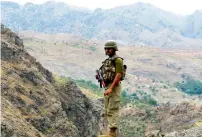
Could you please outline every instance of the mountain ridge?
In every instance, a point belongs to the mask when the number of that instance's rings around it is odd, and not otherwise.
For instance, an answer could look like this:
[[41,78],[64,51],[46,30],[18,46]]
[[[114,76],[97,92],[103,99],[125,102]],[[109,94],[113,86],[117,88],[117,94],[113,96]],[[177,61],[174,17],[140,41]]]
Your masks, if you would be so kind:
[[[26,4],[23,6],[19,6],[9,7],[10,3],[6,4],[4,3],[1,10],[2,12],[2,22],[9,27],[16,31],[28,30],[32,30],[47,33],[69,33],[89,39],[96,40],[104,40],[113,39],[121,41],[123,44],[127,45],[132,43],[137,44],[149,45],[153,46],[168,47],[189,48],[189,45],[196,45],[193,47],[201,49],[202,33],[202,26],[200,23],[202,20],[202,13],[199,11],[187,16],[181,16],[165,11],[150,4],[140,3],[112,8],[110,9],[101,9],[89,10],[77,7],[73,7],[63,3],[51,2],[46,3],[37,5],[33,4]],[[155,41],[156,41],[153,37],[160,34],[165,39],[158,39],[162,42],[156,44]],[[173,33],[175,40],[169,39],[167,35],[170,31]],[[193,42],[194,39],[200,42]],[[49,14],[53,15],[50,18]],[[181,37],[179,41],[178,42],[179,37]],[[168,32],[165,31],[167,28]]]

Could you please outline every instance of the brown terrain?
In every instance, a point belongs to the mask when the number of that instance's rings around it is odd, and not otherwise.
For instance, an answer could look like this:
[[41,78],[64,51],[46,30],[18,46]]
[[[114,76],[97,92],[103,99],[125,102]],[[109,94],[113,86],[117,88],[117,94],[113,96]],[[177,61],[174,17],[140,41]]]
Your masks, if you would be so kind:
[[99,134],[99,126],[100,114],[102,109],[99,101],[95,102],[93,100],[89,100],[71,80],[65,80],[58,77],[54,77],[50,71],[46,69],[33,57],[24,49],[23,41],[14,33],[10,29],[6,28],[2,24],[1,29],[1,106],[2,110],[1,125],[1,136],[4,137],[51,137],[78,137],[85,136],[94,137]]
[[[193,100],[201,102],[200,98],[197,96],[189,96],[183,93],[174,87],[172,86],[176,82],[180,82],[187,77],[191,77],[197,80],[202,80],[202,51],[192,49],[188,50],[178,49],[168,49],[149,47],[138,45],[134,45],[124,46],[120,45],[119,48],[118,55],[124,57],[124,62],[128,67],[126,80],[123,83],[123,88],[128,89],[128,93],[135,93],[140,94],[136,91],[143,91],[150,95],[154,98],[160,103],[175,103],[180,102],[184,100]],[[99,67],[101,63],[106,57],[103,48],[103,41],[92,41],[81,38],[73,35],[60,33],[61,34],[46,34],[26,31],[18,33],[24,41],[25,49],[47,68],[58,75],[62,75],[71,77],[75,79],[82,79],[89,80],[98,85],[98,84],[94,77],[95,71]]]
[[[10,30],[1,26],[1,104],[2,108],[1,133],[1,137],[50,137],[96,137],[99,133],[100,128],[103,129],[103,118],[100,117],[102,109],[101,100],[87,89],[78,87],[75,83],[68,78],[64,79],[59,77],[61,75],[72,78],[89,80],[97,84],[97,82],[94,78],[94,73],[102,61],[106,57],[104,54],[102,41],[90,41],[68,34],[44,34],[33,32],[21,32],[17,35]],[[128,94],[136,93],[139,98],[143,92],[150,95],[158,102],[158,106],[149,106],[142,104],[136,105],[128,102],[121,110],[120,133],[119,137],[161,137],[165,135],[167,137],[201,137],[202,133],[202,102],[200,96],[190,96],[173,87],[173,83],[183,80],[186,77],[191,77],[200,80],[202,79],[202,52],[193,50],[172,50],[149,47],[139,45],[121,46],[120,44],[118,55],[123,56],[128,67],[127,77],[123,84],[123,90],[127,89]]]

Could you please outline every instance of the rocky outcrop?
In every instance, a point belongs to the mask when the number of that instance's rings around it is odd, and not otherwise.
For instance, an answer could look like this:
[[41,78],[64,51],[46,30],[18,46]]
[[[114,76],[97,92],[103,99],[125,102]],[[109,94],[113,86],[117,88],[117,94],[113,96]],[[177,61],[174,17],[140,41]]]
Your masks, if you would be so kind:
[[[134,124],[133,128],[138,127],[141,123],[145,123],[144,134],[144,137],[201,137],[202,135],[202,108],[201,104],[197,104],[193,102],[184,101],[178,103],[174,105],[167,103],[157,107],[151,108],[145,111],[142,111],[141,115],[139,115],[141,111],[137,108],[132,108],[122,109],[122,119],[124,119],[124,117],[128,117],[128,119],[136,118],[136,119],[130,122],[125,119],[125,124],[127,121],[128,125],[133,124]],[[138,134],[138,129],[134,134],[139,137],[139,136],[143,136]],[[124,128],[123,125],[122,128]]]
[[201,119],[202,119],[202,110],[199,103],[198,105],[193,103],[184,101],[185,102],[183,102],[172,107],[173,106],[171,106],[167,116],[166,115],[166,120],[162,120],[162,127],[165,131],[169,132],[176,131],[180,131],[184,129],[188,129],[192,127],[196,124],[195,123]]
[[18,35],[14,33],[8,28],[6,28],[2,23],[1,26],[1,34],[3,34],[2,38],[3,37],[7,39],[8,42],[9,40],[9,43],[12,43],[23,48],[24,48],[23,41],[24,40],[20,39]]
[[30,55],[24,48],[22,40],[13,32],[1,25],[1,56],[2,54],[1,62],[2,68],[1,75],[1,86],[2,114],[1,133],[2,137],[23,137],[62,137],[82,137],[80,136],[89,137],[95,137],[98,135],[101,106],[95,104],[95,102],[88,99],[70,79],[63,83],[60,83],[60,81],[56,81],[51,72],[46,69]]
[[[101,106],[97,106],[93,103],[87,98],[86,98],[84,94],[81,94],[80,90],[79,90],[74,82],[69,82],[68,84],[58,90],[60,94],[59,95],[61,102],[61,104],[62,108],[68,116],[73,116],[69,118],[75,125],[80,132],[80,135],[78,136],[83,136],[87,137],[90,135],[94,135],[94,137],[96,137],[97,133],[99,131],[98,120],[99,116],[100,118],[100,114]],[[85,130],[88,129],[90,130]]]
[[150,131],[147,135],[146,133],[145,137],[201,137],[202,135],[202,127],[195,127],[193,128],[181,131],[177,131],[179,132],[175,131],[170,133],[165,134],[160,132],[160,130],[158,130]]
[[196,104],[191,102],[184,101],[178,104],[172,105],[165,104],[167,105],[159,106],[156,110],[157,114],[156,116],[158,121],[160,122],[155,129],[161,129],[159,130],[149,131],[147,135],[149,137],[153,135],[153,137],[159,137],[163,135],[166,137],[201,137],[202,135],[202,129],[201,122],[200,122],[202,119],[202,107],[200,104]]
[[168,134],[164,137],[201,137],[202,135],[202,125],[201,127],[197,127],[186,130],[179,132],[175,132],[177,131]]

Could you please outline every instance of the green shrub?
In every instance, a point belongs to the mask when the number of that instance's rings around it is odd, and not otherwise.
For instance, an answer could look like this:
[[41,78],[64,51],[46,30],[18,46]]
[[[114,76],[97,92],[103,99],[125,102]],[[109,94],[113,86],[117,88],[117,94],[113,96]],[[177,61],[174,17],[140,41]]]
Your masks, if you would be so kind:
[[184,92],[191,95],[197,94],[199,94],[197,95],[202,94],[202,82],[198,80],[194,80],[189,78],[187,79],[185,80],[187,81],[183,81],[180,83],[181,82],[176,82],[174,85],[175,87]]
[[93,51],[96,51],[98,49],[94,46],[90,46],[89,49]]

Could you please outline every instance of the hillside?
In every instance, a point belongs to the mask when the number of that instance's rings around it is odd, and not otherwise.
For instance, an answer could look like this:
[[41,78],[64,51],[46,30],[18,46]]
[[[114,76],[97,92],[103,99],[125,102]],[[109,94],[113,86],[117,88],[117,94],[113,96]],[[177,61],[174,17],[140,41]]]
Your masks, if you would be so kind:
[[163,10],[150,4],[144,3],[140,3],[117,7],[108,10],[100,9],[96,9],[93,11],[86,9],[77,7],[73,7],[61,2],[46,2],[46,3],[37,5],[32,3],[28,3],[24,5],[20,5],[16,3],[8,2],[1,2],[1,10],[2,16],[1,21],[10,28],[16,31],[31,30],[46,33],[70,33],[85,38],[85,39],[100,40],[114,39],[125,45],[135,45],[133,44],[149,45],[157,47],[171,48],[202,49],[201,42],[202,44],[202,12],[197,11],[191,15],[183,16],[177,15]]
[[[184,81],[188,78],[192,78],[195,80],[201,80],[202,78],[201,69],[202,71],[202,52],[197,50],[168,50],[159,48],[135,46],[119,46],[118,55],[124,57],[124,62],[128,65],[127,76],[125,81],[123,81],[123,90],[127,91],[128,94],[132,94],[135,93],[139,95],[143,93],[150,95],[154,98],[160,103],[166,103],[168,102],[173,103],[180,102],[184,100],[194,100],[198,101],[201,99],[200,95],[196,95],[190,96],[178,90],[174,85],[174,83]],[[24,31],[19,33],[24,41],[25,48],[38,60],[47,68],[58,75],[68,76],[78,80],[86,80],[98,85],[97,81],[95,79],[95,70],[100,66],[102,61],[106,58],[103,48],[103,42],[97,41],[92,41],[68,34],[45,34],[41,33],[31,32]]]
[[[86,66],[92,67],[91,63],[95,63],[95,66],[105,57],[102,52],[103,48],[98,41],[90,41],[68,34],[59,34],[55,35],[45,34],[39,34],[28,32],[24,32],[20,33],[20,37],[7,28],[1,25],[1,104],[2,110],[1,133],[2,137],[15,136],[36,137],[34,136],[44,137],[48,136],[59,137],[67,136],[68,137],[95,137],[99,134],[99,130],[104,130],[106,125],[104,118],[100,117],[102,109],[100,94],[102,94],[101,90],[95,93],[94,89],[97,90],[97,86],[91,82],[83,80],[75,80],[66,77],[66,73],[73,78],[75,77],[80,78],[80,74],[87,78],[93,74],[94,67],[90,69],[90,73],[86,72],[89,75],[85,75],[85,70]],[[191,137],[189,136],[200,137],[202,134],[202,128],[201,124],[202,118],[202,107],[201,100],[197,100],[197,96],[189,96],[179,91],[172,91],[169,102],[161,103],[160,100],[157,106],[151,102],[146,102],[147,98],[142,98],[138,95],[136,98],[135,94],[128,94],[137,87],[146,89],[147,85],[156,85],[166,101],[169,95],[164,94],[174,87],[164,88],[169,85],[163,79],[167,77],[162,77],[162,73],[168,73],[158,69],[160,75],[152,81],[149,77],[153,76],[138,70],[142,73],[134,73],[130,55],[121,53],[127,58],[126,62],[130,68],[128,72],[127,81],[122,83],[124,87],[132,87],[127,89],[127,94],[121,96],[120,129],[120,136],[129,137],[159,137],[165,134],[165,137]],[[195,60],[201,56],[201,52],[191,51],[180,51],[176,52],[149,47],[136,47],[132,50],[134,47],[122,47],[119,51],[132,51],[133,60],[137,61],[136,57],[141,57],[144,59],[134,65],[141,65],[141,62],[146,60],[141,56],[143,52],[146,57],[154,57],[149,55],[153,54],[158,55],[165,60],[176,57],[179,63],[186,62],[195,64],[194,75],[188,71],[190,69],[185,66],[187,74],[182,77],[174,77],[181,79],[190,76],[200,80],[200,73],[197,73],[199,68],[200,60]],[[57,65],[65,63],[70,69],[62,73],[64,68],[60,68],[55,69]],[[170,83],[173,83],[176,79],[169,77]],[[83,63],[87,56],[89,61],[87,64]],[[64,59],[66,59],[70,62],[72,58],[75,66],[68,62]],[[84,69],[73,70],[80,65]],[[139,94],[150,93],[145,90]],[[51,72],[64,76],[59,77]],[[184,100],[181,97],[175,98],[175,96],[183,96]],[[43,67],[50,66],[49,70]],[[78,60],[80,56],[80,54],[82,63]],[[156,99],[160,99],[160,96],[156,96]],[[158,68],[155,63],[153,67]],[[143,97],[150,97],[147,94]],[[131,79],[134,79],[134,85]],[[163,86],[165,91],[161,90]],[[41,65],[38,61],[43,62]],[[30,55],[34,55],[36,59]],[[75,71],[74,76],[72,71]],[[149,59],[146,63],[150,62]],[[46,59],[49,59],[49,63]],[[56,71],[57,69],[62,71]]]
[[98,135],[99,131],[99,124],[102,107],[98,101],[92,101],[83,94],[74,82],[68,79],[63,79],[57,76],[53,76],[51,72],[43,67],[35,58],[30,55],[24,47],[22,39],[9,29],[1,25],[1,111],[1,137],[9,137],[13,136],[18,137],[43,137],[47,136],[56,137],[74,137],[83,136],[94,137]]
[[121,133],[123,133],[123,136],[130,137],[165,137],[201,137],[202,133],[202,127],[201,123],[202,119],[202,110],[201,105],[190,103],[192,102],[183,102],[178,104],[172,105],[167,104],[156,107],[145,108],[143,109],[136,103],[127,107],[122,109],[121,112]]

